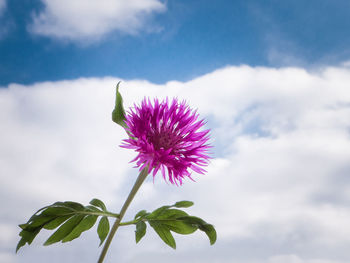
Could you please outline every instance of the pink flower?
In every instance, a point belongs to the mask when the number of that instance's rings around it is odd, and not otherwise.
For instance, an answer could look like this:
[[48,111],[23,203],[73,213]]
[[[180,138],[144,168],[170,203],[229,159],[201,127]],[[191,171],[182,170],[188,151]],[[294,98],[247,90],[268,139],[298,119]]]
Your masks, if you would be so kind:
[[148,173],[153,172],[153,177],[160,170],[165,180],[167,176],[171,184],[182,184],[182,181],[186,176],[192,179],[190,169],[202,175],[205,171],[202,167],[207,166],[210,158],[208,154],[208,149],[212,147],[208,145],[209,135],[209,130],[200,130],[204,124],[204,120],[198,120],[199,115],[186,105],[185,101],[179,103],[177,99],[173,99],[171,103],[166,100],[160,102],[156,98],[153,105],[150,100],[145,98],[139,107],[135,104],[129,111],[126,116],[127,131],[129,135],[128,139],[123,140],[121,147],[132,149],[138,152],[137,157],[130,162],[136,162],[136,166],[141,170],[148,166]]

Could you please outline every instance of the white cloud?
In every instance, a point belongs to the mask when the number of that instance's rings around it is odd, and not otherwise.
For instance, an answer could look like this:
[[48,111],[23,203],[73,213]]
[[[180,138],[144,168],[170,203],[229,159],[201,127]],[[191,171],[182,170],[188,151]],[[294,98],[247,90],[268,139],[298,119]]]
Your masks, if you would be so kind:
[[277,255],[279,256],[274,256],[269,259],[268,262],[269,263],[345,263],[345,261],[324,260],[320,259],[309,259],[305,260],[295,255]]
[[16,259],[14,254],[12,253],[4,253],[0,252],[0,258],[1,262],[12,263],[16,262]]
[[345,67],[350,67],[350,61],[346,61],[341,64]]
[[0,16],[1,16],[6,6],[6,0],[0,0]]
[[147,24],[147,20],[153,13],[162,12],[166,9],[165,4],[158,0],[94,0],[90,1],[80,0],[73,1],[67,0],[42,0],[45,8],[39,13],[33,15],[33,21],[29,28],[30,32],[40,35],[71,41],[92,41],[97,40],[103,36],[113,31],[117,31],[128,34],[135,34],[142,30],[152,30],[150,25]]
[[[350,80],[350,70],[345,68],[327,68],[317,73],[311,73],[299,68],[255,68],[243,66],[224,68],[185,83],[171,82],[164,85],[157,85],[144,81],[128,81],[121,83],[126,107],[145,96],[176,96],[184,98],[206,118],[211,129],[216,154],[205,176],[194,175],[195,183],[188,181],[181,187],[166,185],[159,176],[153,185],[151,178],[147,181],[129,211],[128,218],[139,209],[145,208],[150,210],[164,204],[186,199],[195,201],[195,206],[189,210],[215,224],[218,232],[218,243],[210,248],[206,237],[200,233],[193,236],[177,237],[179,250],[171,251],[150,232],[139,245],[134,245],[133,228],[121,229],[112,245],[110,260],[118,259],[122,262],[134,262],[140,259],[157,262],[171,262],[308,263],[349,263],[350,203],[349,157],[350,153],[350,92],[347,84]],[[1,200],[8,200],[0,219],[1,226],[22,223],[35,209],[57,200],[74,200],[86,203],[93,197],[101,198],[113,210],[121,205],[134,181],[136,172],[128,162],[135,154],[118,146],[125,135],[109,118],[114,102],[114,87],[118,79],[102,78],[40,83],[27,86],[13,84],[0,91],[2,134],[0,138]],[[85,247],[97,244],[97,234],[91,233],[69,246],[40,247],[38,241],[18,254],[18,262],[33,262],[38,254],[54,263],[51,253],[60,253],[59,261],[74,262],[76,253],[83,254],[93,262],[98,255],[98,249],[86,251]],[[8,230],[7,238],[14,241],[13,230]]]
[[0,30],[0,40],[4,39],[8,34],[15,26],[15,25],[12,19],[5,16],[5,13],[7,8],[7,4],[6,0],[0,0],[0,25],[1,23]]

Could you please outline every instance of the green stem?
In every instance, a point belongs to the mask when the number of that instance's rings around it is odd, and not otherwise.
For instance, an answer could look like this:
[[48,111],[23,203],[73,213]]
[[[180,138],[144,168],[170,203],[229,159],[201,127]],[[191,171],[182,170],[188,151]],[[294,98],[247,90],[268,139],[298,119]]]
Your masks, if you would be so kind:
[[118,225],[122,226],[125,226],[135,224],[139,222],[141,220],[138,219],[136,220],[135,220],[124,222],[122,222]]
[[91,215],[104,216],[118,218],[119,216],[119,214],[109,212],[105,211],[107,212],[92,212],[82,211],[78,211],[74,213],[71,214],[80,214]]
[[183,222],[181,221],[183,220],[174,218],[168,219],[169,218],[159,219],[161,218],[152,219],[146,218],[148,219],[139,219],[123,222],[120,223],[119,226],[126,226],[136,224],[141,221],[148,222],[153,222],[151,221],[160,222]]
[[149,167],[147,167],[142,170],[135,183],[125,202],[122,207],[118,217],[115,222],[109,234],[105,243],[102,251],[99,258],[98,263],[102,263],[103,262],[109,247],[114,236],[116,232],[127,209],[132,201],[138,190],[144,181],[148,174],[147,172],[148,168]]

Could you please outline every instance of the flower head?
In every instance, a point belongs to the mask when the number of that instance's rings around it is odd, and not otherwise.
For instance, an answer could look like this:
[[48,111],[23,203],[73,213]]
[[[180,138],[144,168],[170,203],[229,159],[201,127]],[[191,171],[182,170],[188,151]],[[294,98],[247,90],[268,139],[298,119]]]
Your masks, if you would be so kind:
[[191,170],[201,174],[206,171],[201,167],[208,165],[209,158],[208,150],[211,146],[208,145],[209,135],[209,130],[200,130],[204,124],[204,120],[198,120],[199,115],[183,102],[179,103],[177,99],[173,99],[171,103],[167,99],[160,102],[156,98],[153,103],[145,97],[140,106],[136,105],[127,113],[126,119],[127,131],[129,135],[128,139],[123,140],[121,147],[132,149],[138,152],[137,157],[131,162],[135,161],[137,166],[141,170],[147,167],[150,174],[153,170],[153,177],[160,170],[164,178],[168,177],[169,181],[174,184],[182,184],[182,180],[186,177],[191,178]]

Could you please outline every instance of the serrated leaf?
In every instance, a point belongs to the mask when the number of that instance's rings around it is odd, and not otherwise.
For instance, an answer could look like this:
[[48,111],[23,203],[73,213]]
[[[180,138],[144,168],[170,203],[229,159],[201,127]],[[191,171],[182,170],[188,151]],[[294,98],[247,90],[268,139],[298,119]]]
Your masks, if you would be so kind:
[[99,246],[101,246],[103,243],[109,232],[110,227],[109,224],[108,218],[105,216],[101,218],[97,229],[98,235],[101,241]]
[[126,128],[125,119],[126,121],[125,115],[125,111],[123,105],[123,100],[121,95],[119,92],[119,86],[120,82],[118,82],[116,89],[116,94],[115,107],[112,113],[112,120],[116,123],[120,125],[125,128]]
[[100,200],[95,198],[96,199],[92,199],[90,202],[90,204],[101,208],[103,212],[104,211],[107,211],[105,204]]
[[174,249],[176,249],[176,243],[168,227],[162,224],[156,223],[158,222],[149,221],[149,223],[153,228],[160,238],[168,245]]
[[54,234],[52,234],[44,244],[44,246],[50,245],[54,243],[58,242],[65,238],[66,236],[70,234],[73,229],[77,226],[84,217],[84,215],[75,215],[68,220],[61,226],[56,230]]
[[31,244],[36,235],[39,233],[40,229],[41,228],[34,228],[36,229],[22,230],[19,235],[23,238],[24,238],[27,243],[30,244]]
[[[93,205],[84,206],[79,203],[70,201],[62,202],[56,202],[50,206],[46,206],[40,209],[34,214],[30,218],[27,223],[19,225],[22,231],[20,233],[20,239],[17,245],[16,251],[26,244],[30,244],[38,233],[43,229],[54,230],[52,229],[59,228],[49,238],[44,245],[49,245],[60,241],[67,242],[79,237],[81,233],[91,228],[96,221],[98,216],[102,216],[109,217],[107,216],[118,217],[118,215],[107,211],[102,201],[94,198],[91,202]],[[108,223],[107,234],[109,231],[109,226],[108,219],[106,218],[102,220],[99,230],[100,238],[105,239],[105,234],[102,232],[106,231],[106,227]]]
[[21,238],[16,247],[16,254],[20,248],[24,246],[27,242],[25,238]]
[[48,207],[50,206],[46,206],[40,209],[32,215],[30,219],[27,221],[29,222],[34,218],[38,216],[39,212],[43,211],[44,210]]
[[148,214],[146,210],[142,210],[140,211],[135,215],[134,219],[136,219],[144,216]]
[[36,228],[35,230],[30,231],[22,230],[19,235],[22,237],[18,243],[16,249],[16,253],[17,253],[19,249],[27,243],[30,245],[34,239],[36,235],[40,232],[40,228]]
[[56,217],[54,216],[49,216],[41,215],[39,216],[38,216],[32,219],[31,223],[26,225],[29,226],[32,228],[35,227],[38,227],[50,221]]
[[97,219],[97,216],[95,215],[89,215],[85,217],[80,221],[80,222],[62,241],[64,243],[72,240],[78,238],[81,234],[81,233],[90,229],[95,223]]
[[200,226],[199,229],[205,232],[209,239],[210,240],[210,244],[212,245],[216,242],[217,236],[216,230],[215,229],[213,225],[209,224],[207,224]]
[[24,229],[30,224],[26,223],[25,224],[21,224],[18,226],[22,229]]
[[187,208],[192,206],[195,204],[191,201],[178,201],[180,202],[176,202],[174,206],[174,207],[181,208]]
[[56,228],[64,222],[69,218],[72,216],[70,215],[66,215],[68,216],[64,216],[58,217],[52,220],[43,226],[43,228],[48,230],[52,230]]
[[135,235],[136,243],[138,243],[146,233],[146,230],[147,226],[144,221],[140,221],[136,224],[136,228]]

